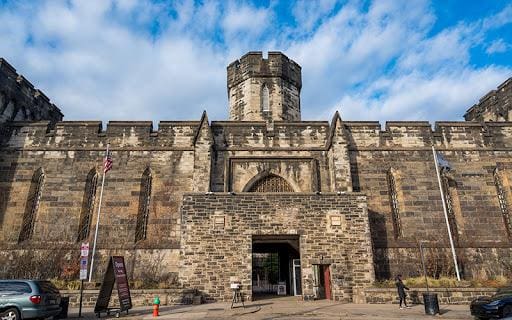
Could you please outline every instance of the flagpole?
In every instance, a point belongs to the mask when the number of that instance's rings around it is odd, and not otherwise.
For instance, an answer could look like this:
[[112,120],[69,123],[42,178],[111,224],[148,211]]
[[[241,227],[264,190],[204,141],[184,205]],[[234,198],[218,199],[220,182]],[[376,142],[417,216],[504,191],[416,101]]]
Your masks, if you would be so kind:
[[[103,174],[101,188],[99,202],[97,218],[95,229],[95,233],[93,245],[93,246],[90,269],[89,280],[87,280],[91,283],[94,264],[94,259],[95,255],[96,247],[98,232],[100,218],[101,210],[102,199],[104,187],[105,178],[106,174],[105,169],[105,164],[103,161],[102,166],[103,170]],[[109,144],[107,144],[106,154],[105,157],[108,157],[109,148]]]
[[433,144],[432,146],[432,150],[434,158],[435,165],[438,182],[441,195],[444,214],[446,224],[448,232],[449,239],[454,263],[457,279],[459,281],[461,280],[458,265],[457,258],[453,241],[451,229],[448,216],[447,209],[445,201],[445,196],[443,191],[441,179],[440,175],[440,171],[438,165],[438,159]]

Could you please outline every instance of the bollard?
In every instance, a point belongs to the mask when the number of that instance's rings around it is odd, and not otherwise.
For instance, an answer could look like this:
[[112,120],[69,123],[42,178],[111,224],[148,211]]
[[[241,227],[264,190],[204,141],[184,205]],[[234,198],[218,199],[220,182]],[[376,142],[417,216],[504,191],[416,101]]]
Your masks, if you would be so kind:
[[159,315],[159,309],[160,301],[158,296],[156,296],[153,303],[153,317],[158,317]]

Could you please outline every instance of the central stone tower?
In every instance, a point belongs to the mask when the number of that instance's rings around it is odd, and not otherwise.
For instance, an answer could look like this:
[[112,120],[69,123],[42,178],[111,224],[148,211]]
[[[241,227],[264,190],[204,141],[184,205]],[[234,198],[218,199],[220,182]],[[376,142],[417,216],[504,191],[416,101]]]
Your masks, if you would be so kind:
[[263,58],[262,52],[249,52],[227,67],[227,86],[231,121],[282,121],[295,122],[301,120],[300,111],[301,69],[299,65],[280,52],[268,52],[268,59]]

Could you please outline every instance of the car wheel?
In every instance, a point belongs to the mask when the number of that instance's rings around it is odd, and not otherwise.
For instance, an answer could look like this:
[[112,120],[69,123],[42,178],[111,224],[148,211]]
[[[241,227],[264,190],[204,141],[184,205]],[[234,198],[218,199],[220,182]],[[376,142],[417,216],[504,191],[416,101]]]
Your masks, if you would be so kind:
[[1,315],[1,320],[19,320],[20,318],[20,316],[18,310],[14,308],[11,308],[7,310]]
[[512,305],[509,305],[505,306],[502,312],[502,317],[504,318],[508,317],[512,317]]

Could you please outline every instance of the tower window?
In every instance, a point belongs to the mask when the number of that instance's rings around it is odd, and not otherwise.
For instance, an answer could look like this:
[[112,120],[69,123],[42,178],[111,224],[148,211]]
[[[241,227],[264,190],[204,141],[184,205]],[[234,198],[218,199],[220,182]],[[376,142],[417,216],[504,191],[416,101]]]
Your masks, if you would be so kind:
[[390,169],[387,174],[388,186],[389,192],[392,218],[394,237],[396,240],[402,236],[402,229],[400,215],[398,193],[397,180],[396,173],[394,169]]
[[18,242],[20,243],[24,241],[29,240],[32,236],[34,229],[35,221],[40,202],[41,195],[45,177],[43,169],[39,168],[34,174],[32,178],[29,194],[26,204],[25,212],[23,218],[21,230],[19,236]]
[[498,168],[495,168],[493,173],[495,186],[496,186],[497,193],[499,204],[503,217],[507,234],[512,239],[512,221],[509,210],[506,196],[501,174]]
[[147,239],[147,233],[149,214],[150,203],[152,187],[152,176],[150,168],[147,168],[142,175],[140,191],[139,200],[139,209],[137,219],[135,238],[135,242]]
[[77,242],[83,241],[88,238],[90,231],[91,222],[94,211],[94,206],[96,194],[98,175],[96,169],[92,169],[89,173],[87,177],[84,196],[80,218],[79,231],[78,230]]
[[270,111],[269,100],[269,90],[266,84],[264,84],[261,91],[261,103],[262,111],[266,112]]

